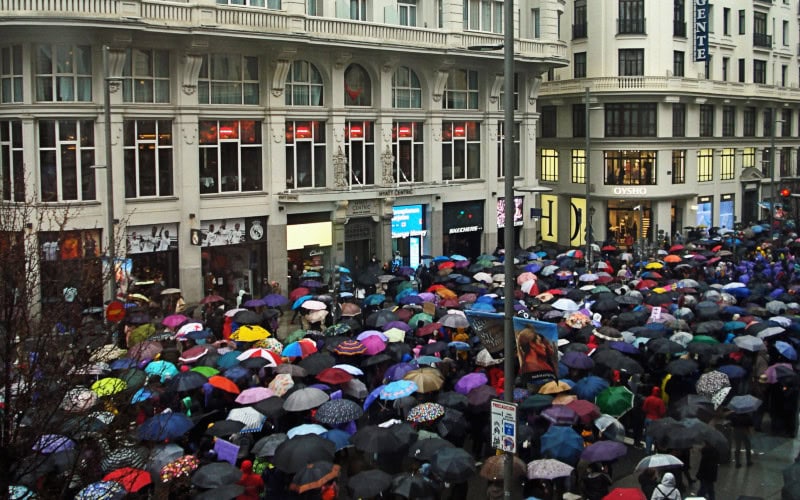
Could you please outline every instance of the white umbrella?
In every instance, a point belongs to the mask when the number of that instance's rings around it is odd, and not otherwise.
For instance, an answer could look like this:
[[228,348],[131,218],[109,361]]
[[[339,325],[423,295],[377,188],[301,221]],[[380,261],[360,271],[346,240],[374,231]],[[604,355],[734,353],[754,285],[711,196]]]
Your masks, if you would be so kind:
[[560,298],[552,304],[552,308],[562,311],[569,311],[571,312],[579,310],[580,308],[576,302],[570,299],[564,298]]
[[301,307],[305,309],[314,311],[321,310],[325,310],[327,306],[323,302],[315,300],[307,300],[301,304]]
[[635,469],[637,473],[649,468],[659,468],[675,466],[682,466],[683,462],[674,456],[669,454],[654,454],[646,457],[639,461]]
[[473,275],[473,279],[476,281],[481,282],[488,284],[492,284],[492,276],[489,274],[485,272],[478,272]]
[[244,407],[242,408],[235,408],[230,411],[226,419],[241,422],[245,424],[245,427],[239,432],[257,432],[261,430],[267,417],[254,408],[250,407]]
[[735,337],[733,341],[739,348],[745,350],[754,352],[759,351],[765,349],[764,343],[762,339],[755,337],[751,335],[742,335],[744,336]]
[[365,373],[361,369],[349,364],[338,364],[333,366],[333,368],[338,368],[343,370],[352,375],[357,376],[363,375]]
[[777,326],[770,326],[760,331],[757,335],[759,339],[763,339],[784,333],[785,329],[781,327]]

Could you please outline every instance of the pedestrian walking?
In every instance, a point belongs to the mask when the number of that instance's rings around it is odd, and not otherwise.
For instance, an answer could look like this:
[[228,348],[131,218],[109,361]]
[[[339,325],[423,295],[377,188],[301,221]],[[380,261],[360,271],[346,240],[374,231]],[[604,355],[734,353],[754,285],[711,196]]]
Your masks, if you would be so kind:
[[746,462],[748,467],[752,465],[752,450],[750,436],[752,432],[753,422],[753,413],[731,413],[728,417],[733,429],[732,436],[734,457],[737,469],[741,467],[741,452],[743,446],[746,454]]
[[715,500],[715,492],[714,485],[718,476],[718,470],[720,459],[719,452],[713,446],[706,444],[701,451],[701,457],[696,477],[700,482],[700,487],[697,493],[699,496],[704,497],[708,500]]
[[655,488],[649,500],[682,500],[682,496],[675,484],[675,478],[673,474],[668,472],[664,474],[660,483]]
[[666,406],[660,396],[660,389],[655,385],[651,390],[651,395],[646,398],[641,406],[645,414],[645,434],[646,452],[648,455],[652,453],[654,439],[651,434],[647,430],[647,428],[651,422],[663,418],[666,414]]

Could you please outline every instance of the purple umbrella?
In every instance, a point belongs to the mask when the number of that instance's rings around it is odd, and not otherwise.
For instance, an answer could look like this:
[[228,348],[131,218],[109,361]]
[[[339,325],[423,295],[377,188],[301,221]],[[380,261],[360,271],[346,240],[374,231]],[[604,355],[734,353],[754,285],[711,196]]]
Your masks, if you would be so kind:
[[409,372],[420,367],[413,363],[399,363],[389,367],[384,374],[384,380],[391,381],[400,380]]
[[487,376],[483,373],[479,372],[474,372],[463,376],[458,380],[454,387],[455,391],[466,395],[473,389],[483,385],[487,384],[488,380]]
[[278,294],[268,294],[261,299],[267,307],[279,307],[288,304],[289,300],[282,295]]
[[178,327],[189,320],[187,316],[180,314],[173,314],[166,317],[162,320],[162,325],[168,328],[174,329]]
[[563,364],[571,368],[586,370],[591,370],[594,366],[594,362],[586,353],[575,351],[569,351],[563,355],[562,360],[561,360]]
[[633,345],[626,342],[617,341],[613,341],[608,343],[609,347],[623,353],[628,354],[640,354],[640,350]]
[[38,451],[44,454],[51,454],[60,451],[64,451],[72,449],[75,447],[75,442],[63,435],[51,434],[43,434],[33,446],[33,450]]
[[385,332],[393,328],[396,328],[406,332],[410,331],[412,329],[407,323],[402,321],[397,320],[395,321],[391,321],[383,325],[382,328]]
[[572,425],[576,423],[579,417],[573,409],[563,405],[554,405],[542,411],[541,416],[543,417],[555,425]]
[[322,287],[323,285],[322,283],[316,280],[305,280],[300,283],[300,287],[305,287],[311,289]]
[[381,392],[386,385],[380,385],[373,390],[367,397],[364,402],[362,407],[365,411],[371,406],[374,401],[378,399]]
[[266,305],[266,303],[262,300],[264,299],[252,299],[247,301],[242,305],[245,307],[249,308],[262,307]]
[[625,444],[615,441],[598,441],[585,448],[581,455],[580,459],[589,462],[609,462],[622,457],[627,454],[627,448]]

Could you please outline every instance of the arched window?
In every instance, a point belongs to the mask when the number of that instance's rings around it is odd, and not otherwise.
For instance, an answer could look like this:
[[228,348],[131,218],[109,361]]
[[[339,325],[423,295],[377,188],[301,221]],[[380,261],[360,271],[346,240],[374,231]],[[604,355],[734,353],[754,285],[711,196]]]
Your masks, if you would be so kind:
[[288,73],[285,88],[285,104],[291,106],[323,106],[323,93],[324,87],[322,78],[320,73],[315,66],[307,61],[301,60],[297,60],[292,63],[292,67]]
[[418,78],[415,72],[408,67],[402,66],[395,71],[392,80],[392,104],[394,108],[413,108],[418,109],[422,107],[421,102],[421,86]]
[[371,81],[369,76],[364,68],[356,63],[348,67],[344,75],[344,101],[346,106],[371,106]]

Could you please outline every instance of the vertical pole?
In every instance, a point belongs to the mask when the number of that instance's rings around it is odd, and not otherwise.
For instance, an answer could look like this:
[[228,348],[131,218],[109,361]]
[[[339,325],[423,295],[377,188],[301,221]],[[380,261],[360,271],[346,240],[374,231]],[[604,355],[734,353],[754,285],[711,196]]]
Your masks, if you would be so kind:
[[[514,0],[504,3],[504,151],[504,193],[505,203],[504,246],[505,250],[504,269],[504,402],[513,402],[514,374],[515,343],[512,318],[514,313],[513,304],[515,276],[514,269],[514,215],[515,211],[514,194],[514,177],[516,162],[514,143],[514,75]],[[504,500],[511,500],[513,482],[513,453],[504,452]]]
[[591,180],[590,157],[591,144],[590,131],[590,87],[587,85],[585,89],[585,164],[584,168],[585,184],[585,208],[587,217],[585,221],[586,233],[586,250],[585,255],[588,268],[592,261],[592,246],[591,215]]
[[772,240],[774,232],[776,203],[777,199],[775,182],[776,183],[775,169],[776,153],[775,149],[776,147],[775,141],[776,131],[776,108],[772,107],[771,110],[771,121],[770,128],[771,132],[770,145],[770,158],[769,162],[770,168],[770,215],[769,220],[770,222],[769,235]]
[[103,46],[103,65],[104,77],[103,81],[104,95],[105,147],[106,179],[107,224],[109,271],[108,284],[112,301],[116,298],[115,247],[114,212],[113,174],[111,137],[112,139],[111,120],[110,83],[108,46]]

